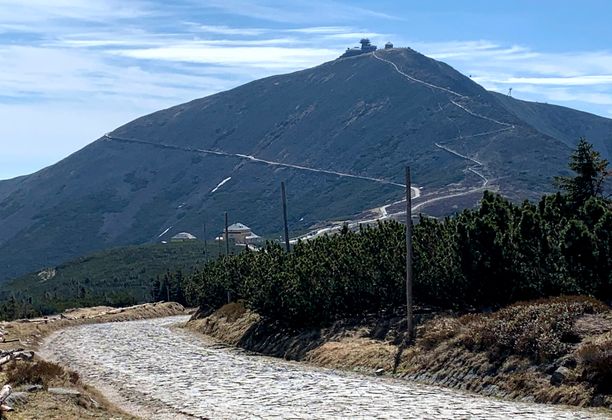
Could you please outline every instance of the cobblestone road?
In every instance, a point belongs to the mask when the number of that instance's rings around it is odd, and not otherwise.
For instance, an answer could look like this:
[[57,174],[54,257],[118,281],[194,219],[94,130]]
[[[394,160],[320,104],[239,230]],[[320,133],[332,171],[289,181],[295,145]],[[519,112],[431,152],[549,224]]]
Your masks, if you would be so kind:
[[150,419],[213,418],[350,418],[455,419],[459,418],[492,419],[527,418],[532,419],[573,419],[604,418],[602,413],[571,408],[505,401],[482,397],[453,390],[388,378],[381,378],[317,368],[251,354],[216,344],[171,326],[187,320],[186,316],[150,320],[81,326],[61,331],[49,337],[42,349],[44,356],[69,366],[78,371],[84,380],[105,392],[109,398],[133,413]]

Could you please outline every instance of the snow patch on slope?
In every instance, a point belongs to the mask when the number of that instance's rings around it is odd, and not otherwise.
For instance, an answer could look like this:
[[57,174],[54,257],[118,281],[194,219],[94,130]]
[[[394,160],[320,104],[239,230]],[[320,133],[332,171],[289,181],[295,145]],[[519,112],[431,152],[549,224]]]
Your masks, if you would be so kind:
[[230,176],[219,183],[211,192],[212,193],[216,192],[217,190],[230,180],[233,178]]

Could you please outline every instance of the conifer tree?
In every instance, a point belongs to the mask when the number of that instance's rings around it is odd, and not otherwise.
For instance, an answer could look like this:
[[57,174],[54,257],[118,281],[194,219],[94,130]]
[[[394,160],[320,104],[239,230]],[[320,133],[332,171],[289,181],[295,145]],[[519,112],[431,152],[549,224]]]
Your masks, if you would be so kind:
[[604,183],[605,179],[610,173],[607,168],[608,161],[601,158],[600,153],[593,149],[593,145],[587,142],[585,138],[581,138],[574,153],[571,156],[569,168],[577,174],[574,176],[563,176],[555,178],[555,182],[560,189],[567,194],[574,207],[578,207],[585,203],[591,197],[603,197]]

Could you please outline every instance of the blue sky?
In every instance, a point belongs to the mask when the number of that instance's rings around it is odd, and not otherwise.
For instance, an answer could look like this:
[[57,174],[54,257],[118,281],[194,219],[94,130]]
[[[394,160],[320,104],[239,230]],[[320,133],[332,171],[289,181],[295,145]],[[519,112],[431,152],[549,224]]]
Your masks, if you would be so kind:
[[0,0],[0,180],[28,173],[54,163],[116,127],[144,114],[230,88],[257,78],[302,69],[336,58],[346,47],[355,45],[363,35],[380,45],[391,39],[396,46],[409,46],[429,56],[445,61],[487,88],[505,93],[512,86],[514,97],[569,106],[612,118],[612,2],[601,0],[486,0],[391,1],[287,0],[248,1],[244,0],[129,0]]

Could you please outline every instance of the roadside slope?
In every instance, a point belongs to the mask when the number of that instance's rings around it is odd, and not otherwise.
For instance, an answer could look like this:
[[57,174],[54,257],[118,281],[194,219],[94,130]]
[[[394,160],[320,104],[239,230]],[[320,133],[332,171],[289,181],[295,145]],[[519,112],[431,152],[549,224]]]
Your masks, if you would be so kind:
[[458,316],[451,313],[419,316],[416,345],[406,348],[401,345],[405,326],[402,317],[390,315],[340,321],[321,329],[287,329],[276,323],[270,323],[236,303],[226,305],[210,316],[199,319],[195,317],[187,324],[187,328],[213,337],[225,343],[268,355],[312,363],[320,366],[362,371],[366,373],[389,374],[423,382],[457,388],[492,396],[528,401],[585,406],[604,406],[612,410],[612,396],[610,382],[609,350],[612,346],[612,312],[609,307],[588,298],[574,297],[553,299],[515,304],[492,314],[477,314]]

